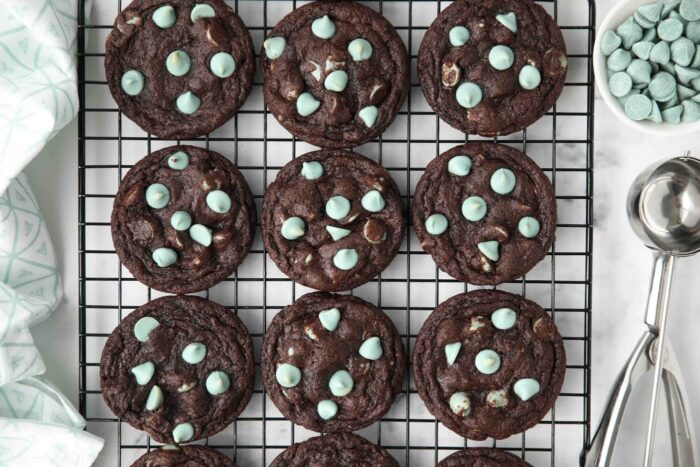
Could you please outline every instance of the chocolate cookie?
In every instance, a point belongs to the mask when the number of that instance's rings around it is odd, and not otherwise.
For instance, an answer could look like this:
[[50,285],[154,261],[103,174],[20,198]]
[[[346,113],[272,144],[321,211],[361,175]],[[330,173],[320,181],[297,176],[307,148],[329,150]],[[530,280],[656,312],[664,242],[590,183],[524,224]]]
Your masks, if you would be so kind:
[[403,207],[397,185],[382,166],[358,154],[337,150],[323,150],[306,154],[291,161],[278,173],[276,180],[267,188],[262,209],[262,232],[265,249],[280,269],[292,279],[306,286],[325,291],[347,290],[365,283],[386,268],[398,252],[404,233]]
[[413,355],[413,372],[418,393],[431,413],[448,428],[467,438],[481,440],[488,438],[503,439],[526,430],[539,422],[553,406],[562,386],[566,365],[564,344],[555,324],[545,311],[534,302],[506,292],[479,290],[455,296],[439,305],[425,322],[417,338]]
[[520,458],[508,452],[499,449],[477,448],[468,448],[456,452],[447,457],[440,462],[437,467],[532,467],[531,465]]
[[317,292],[303,296],[276,315],[267,330],[261,353],[263,382],[268,394],[278,409],[290,420],[311,430],[328,433],[359,430],[378,420],[389,410],[401,388],[404,375],[405,355],[400,335],[389,318],[378,308],[356,297]]
[[264,95],[267,106],[278,121],[296,137],[318,146],[328,148],[347,148],[360,145],[379,136],[395,118],[408,92],[410,71],[406,49],[400,37],[390,23],[380,14],[358,3],[341,1],[318,1],[297,8],[278,23],[264,42],[261,57],[264,79]]
[[442,119],[452,126],[466,133],[486,136],[507,135],[525,128],[543,116],[554,104],[563,90],[567,68],[566,48],[562,34],[556,23],[543,7],[530,0],[472,0],[454,2],[439,14],[426,33],[420,47],[417,66],[422,89],[428,103]]
[[105,70],[110,91],[122,112],[146,131],[164,139],[189,139],[211,132],[229,120],[244,102],[252,89],[255,66],[255,56],[250,34],[239,17],[221,0],[133,0],[118,16],[106,41]]
[[255,230],[256,211],[251,191],[238,169],[227,159],[219,154],[202,148],[181,145],[169,147],[150,154],[135,165],[122,180],[114,202],[111,223],[113,243],[120,260],[136,279],[150,287],[166,292],[183,294],[204,290],[218,283],[234,272],[250,250]]
[[551,183],[538,166],[522,152],[505,145],[483,142],[475,142],[452,148],[435,159],[428,165],[416,188],[412,211],[414,228],[423,249],[432,255],[439,268],[461,281],[483,285],[499,284],[522,276],[543,259],[554,241],[557,206]]
[[252,394],[255,373],[251,338],[246,328],[234,313],[213,302],[194,296],[167,296],[147,303],[124,318],[107,340],[101,356],[100,375],[102,392],[105,402],[115,414],[134,427],[145,431],[158,442],[174,444],[198,440],[217,433],[233,422],[246,406]]
[[399,465],[394,458],[389,455],[387,451],[359,436],[351,433],[335,433],[309,439],[303,442],[294,444],[277,456],[269,467],[296,467],[319,466],[348,467],[398,467]]
[[235,467],[235,464],[227,457],[218,451],[209,447],[193,445],[179,447],[171,446],[164,447],[150,452],[140,457],[131,467],[177,467],[181,466],[186,467],[194,466],[217,467]]

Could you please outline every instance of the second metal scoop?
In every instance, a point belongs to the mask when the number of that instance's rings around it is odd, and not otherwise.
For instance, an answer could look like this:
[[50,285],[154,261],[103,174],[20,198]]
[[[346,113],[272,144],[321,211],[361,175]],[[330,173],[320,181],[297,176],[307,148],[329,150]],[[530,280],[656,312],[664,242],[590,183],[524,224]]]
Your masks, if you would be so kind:
[[650,467],[653,453],[656,416],[661,379],[664,383],[670,422],[674,467],[694,467],[698,459],[695,450],[693,425],[688,413],[686,392],[675,354],[665,335],[670,287],[676,258],[696,254],[700,249],[700,160],[685,155],[651,167],[636,178],[628,197],[628,216],[633,229],[646,245],[655,251],[653,273],[645,317],[648,329],[637,344],[625,367],[617,379],[600,426],[583,460],[586,467],[611,465],[616,440],[628,400],[634,387],[646,372],[654,370],[654,379],[643,466]]

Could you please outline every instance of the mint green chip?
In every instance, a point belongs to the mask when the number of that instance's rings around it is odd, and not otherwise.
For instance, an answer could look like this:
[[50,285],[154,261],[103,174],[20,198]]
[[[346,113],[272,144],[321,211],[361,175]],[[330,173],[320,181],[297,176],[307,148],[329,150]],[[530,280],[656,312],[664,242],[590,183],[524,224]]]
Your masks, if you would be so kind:
[[696,91],[680,84],[678,85],[677,86],[677,92],[678,98],[682,101],[694,97],[697,93]]
[[639,59],[634,59],[629,66],[626,71],[627,73],[635,84],[648,84],[651,80],[652,66],[646,61]]
[[349,214],[351,207],[350,201],[346,198],[342,196],[339,195],[331,197],[326,203],[325,206],[325,211],[327,215],[331,218],[335,220],[340,220],[344,218]]
[[184,211],[177,211],[172,214],[170,221],[173,228],[178,231],[185,231],[189,229],[192,224],[192,217],[188,212]]
[[211,5],[205,4],[197,4],[192,8],[190,16],[192,22],[194,22],[201,18],[206,18],[215,17],[216,15],[215,11]]
[[135,96],[139,95],[142,91],[144,87],[145,79],[142,73],[137,70],[132,69],[125,72],[121,80],[121,86],[124,92],[130,96]]
[[665,102],[671,99],[675,95],[676,89],[676,79],[669,73],[664,71],[656,74],[651,81],[648,87],[651,98],[659,102]]
[[324,15],[324,16],[313,21],[311,28],[313,34],[317,37],[323,39],[328,39],[332,38],[335,34],[336,30],[336,26],[334,22],[330,19],[328,15]]
[[634,95],[640,94],[641,90],[640,89],[636,89],[633,87],[629,93],[625,96],[618,98],[619,103],[623,108],[625,105],[627,100]]
[[632,58],[631,54],[626,50],[621,49],[617,49],[608,57],[607,64],[608,69],[615,72],[624,71],[631,64]]
[[133,330],[135,337],[141,342],[146,342],[149,340],[151,332],[158,326],[159,326],[159,322],[154,318],[149,316],[145,316],[138,320],[135,324]]
[[496,20],[512,32],[516,34],[518,29],[517,22],[517,18],[515,12],[508,12],[510,13],[496,15]]
[[176,444],[177,443],[186,442],[193,438],[194,434],[194,428],[192,424],[188,423],[180,423],[174,427],[172,433],[172,437]]
[[696,47],[693,41],[685,37],[681,37],[673,42],[670,47],[671,57],[674,63],[681,66],[689,66],[693,60],[695,55]]
[[178,77],[183,76],[188,73],[191,67],[191,60],[189,56],[185,51],[179,50],[175,50],[168,55],[166,59],[166,67],[169,73],[173,75]]
[[682,0],[679,10],[680,15],[687,21],[693,21],[700,20],[700,0]]
[[617,72],[610,77],[609,84],[609,89],[612,95],[616,97],[622,97],[628,94],[632,88],[633,82],[631,76],[624,72]]
[[635,11],[633,15],[633,17],[636,23],[644,29],[648,29],[654,27],[656,23],[646,18],[641,14],[640,15],[639,11]]
[[662,115],[659,106],[657,102],[652,100],[652,111],[650,115],[647,119],[654,122],[655,123],[662,123],[663,121]]
[[644,95],[639,94],[630,97],[626,102],[625,107],[625,112],[627,116],[633,120],[638,121],[644,120],[652,114],[652,104],[650,99]]
[[338,411],[338,407],[337,403],[331,400],[323,400],[318,403],[317,408],[317,412],[320,417],[324,420],[328,420],[336,417]]
[[156,9],[153,14],[152,19],[157,26],[162,29],[166,29],[171,27],[176,23],[177,17],[174,8],[170,5],[165,5]]
[[662,10],[661,15],[662,18],[666,18],[669,16],[671,12],[675,12],[682,0],[663,0],[663,6]]
[[664,122],[670,123],[677,124],[681,122],[681,118],[683,111],[683,105],[676,105],[678,106],[671,107],[662,111],[662,117]]
[[318,110],[321,104],[321,102],[315,98],[312,94],[308,92],[303,92],[297,99],[296,105],[297,111],[301,116],[305,117],[309,116]]
[[456,98],[460,106],[469,109],[473,108],[481,102],[483,95],[481,88],[477,84],[470,82],[463,82],[458,88],[456,92]]
[[193,113],[197,111],[201,105],[201,101],[199,97],[198,97],[190,91],[182,94],[177,98],[176,103],[177,108],[183,113],[188,115]]
[[674,69],[679,81],[684,84],[687,84],[696,79],[700,77],[700,70],[682,66],[680,65],[674,65]]
[[683,23],[679,20],[675,18],[668,18],[660,23],[657,28],[657,32],[660,39],[668,42],[672,42],[681,37],[684,27]]
[[700,120],[700,104],[692,100],[687,100],[682,102],[683,109],[682,122],[695,122]]
[[197,364],[203,361],[206,356],[207,352],[207,347],[203,344],[198,342],[194,342],[187,345],[183,350],[181,354],[183,360],[190,364]]
[[208,393],[212,395],[219,395],[223,394],[229,390],[230,386],[230,378],[225,372],[221,371],[212,371],[208,376],[205,382],[205,387]]
[[306,225],[303,219],[297,216],[293,216],[286,219],[283,223],[281,229],[281,233],[284,238],[291,241],[296,240],[300,238],[305,235],[306,229]]
[[668,64],[670,61],[671,56],[670,53],[670,47],[668,43],[663,41],[654,45],[650,52],[649,61],[657,63],[661,65]]
[[284,37],[270,37],[263,42],[263,46],[265,53],[266,57],[271,60],[277,59],[281,56],[284,51],[286,47],[286,41]]
[[342,249],[337,251],[333,258],[333,263],[337,268],[342,270],[347,271],[355,267],[359,260],[359,255],[355,249]]
[[209,67],[214,75],[220,78],[226,78],[232,75],[235,70],[235,60],[231,54],[224,52],[218,52],[210,58]]
[[632,45],[642,39],[643,35],[643,31],[641,27],[636,23],[633,17],[629,17],[629,18],[619,25],[616,30],[616,33],[621,37],[624,49],[629,49]]
[[640,59],[644,60],[648,60],[650,56],[650,53],[654,45],[654,43],[650,41],[641,41],[636,43],[632,47],[632,53]]
[[700,43],[700,21],[693,21],[686,24],[685,36],[696,44]]
[[696,47],[695,55],[690,65],[691,68],[699,69],[700,67],[700,45],[699,43]]
[[641,41],[650,42],[654,43],[657,39],[657,35],[656,28],[652,28],[645,30]]
[[461,26],[454,26],[449,32],[449,39],[452,46],[457,47],[463,46],[469,40],[470,36],[470,32],[467,27]]
[[658,22],[661,18],[661,14],[663,6],[661,2],[651,3],[653,4],[644,5],[640,6],[635,13],[642,17],[646,20],[654,24]]
[[426,219],[424,224],[426,229],[429,234],[434,235],[440,235],[446,231],[449,225],[447,218],[441,214],[437,213],[433,214]]
[[484,199],[478,196],[471,196],[462,203],[462,213],[466,220],[473,222],[476,222],[482,219],[486,216],[488,209],[487,205]]

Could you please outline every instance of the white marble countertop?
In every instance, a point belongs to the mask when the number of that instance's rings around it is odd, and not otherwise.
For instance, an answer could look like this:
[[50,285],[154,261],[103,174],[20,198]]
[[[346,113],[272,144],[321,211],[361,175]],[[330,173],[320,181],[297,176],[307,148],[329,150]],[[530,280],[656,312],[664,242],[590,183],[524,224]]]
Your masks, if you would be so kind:
[[[611,384],[643,330],[643,315],[651,269],[651,254],[637,239],[629,228],[625,213],[625,200],[628,187],[634,178],[643,168],[657,160],[680,155],[687,149],[700,155],[700,135],[664,139],[635,132],[616,119],[597,96],[595,124],[595,183],[593,305],[592,414],[593,426],[597,425]],[[49,369],[46,376],[55,383],[77,404],[78,384],[78,335],[77,174],[77,127],[75,122],[61,132],[41,155],[32,162],[27,171],[52,235],[62,267],[65,292],[65,298],[52,317],[34,329],[33,333]],[[695,306],[700,309],[700,289],[697,285],[700,258],[679,260],[671,302],[669,333],[682,366],[691,398],[690,403],[696,427],[700,425],[700,377],[696,357],[700,315],[693,315]],[[635,398],[640,410],[635,410],[635,420],[624,425],[633,433],[625,437],[624,458],[618,458],[618,465],[639,465],[640,447],[648,391]],[[616,0],[598,0],[598,23]],[[655,465],[668,465],[661,450]],[[667,436],[659,434],[659,442],[667,445]]]

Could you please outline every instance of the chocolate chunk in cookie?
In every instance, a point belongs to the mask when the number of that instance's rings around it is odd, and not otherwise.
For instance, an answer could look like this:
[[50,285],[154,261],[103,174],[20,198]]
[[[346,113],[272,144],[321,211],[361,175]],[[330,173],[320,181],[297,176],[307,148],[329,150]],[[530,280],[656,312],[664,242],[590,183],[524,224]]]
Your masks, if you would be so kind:
[[417,338],[413,355],[413,372],[419,394],[430,412],[445,426],[464,437],[479,440],[488,438],[503,439],[536,425],[552,407],[561,389],[566,368],[566,360],[563,342],[555,324],[545,311],[534,302],[506,292],[480,290],[455,296],[439,305],[425,322]]
[[447,457],[440,462],[437,467],[532,467],[531,465],[520,458],[508,452],[499,449],[479,448],[468,448],[456,452]]
[[318,1],[297,8],[278,23],[264,42],[261,57],[264,79],[264,95],[267,106],[278,121],[296,137],[321,147],[332,148],[347,148],[360,145],[379,136],[395,118],[408,92],[410,72],[405,46],[396,31],[384,17],[369,8],[354,2]]
[[525,274],[544,258],[553,243],[556,226],[556,201],[551,183],[539,167],[522,152],[505,145],[482,142],[474,142],[453,148],[442,154],[428,165],[416,188],[412,209],[413,223],[422,248],[432,255],[439,268],[459,280],[473,284],[494,285],[517,278]]
[[228,457],[216,450],[205,446],[190,445],[188,446],[175,446],[168,445],[143,455],[131,467],[170,467],[181,466],[186,467],[195,466],[218,467],[235,467],[235,465]]
[[554,104],[563,90],[567,68],[566,48],[562,34],[554,19],[542,7],[531,0],[472,0],[454,2],[441,12],[425,34],[418,55],[418,71],[423,92],[429,104],[442,119],[452,126],[466,133],[486,136],[507,135],[525,128],[543,116]]
[[268,329],[262,349],[262,376],[267,393],[286,418],[309,429],[320,432],[356,431],[378,420],[389,410],[403,383],[405,357],[401,337],[389,318],[378,308],[356,297],[317,292],[305,295],[276,315]]
[[399,465],[394,458],[389,455],[387,451],[359,436],[351,433],[334,433],[312,438],[303,442],[292,445],[275,458],[270,467],[296,467],[319,466],[348,467],[370,466],[375,467],[398,467]]
[[100,366],[100,379],[103,396],[110,409],[119,417],[134,427],[145,431],[158,442],[175,444],[198,440],[217,433],[233,422],[246,406],[252,394],[255,373],[251,337],[240,319],[232,312],[215,303],[198,297],[186,296],[170,296],[154,300],[136,310],[123,319],[108,339],[103,350]]
[[124,266],[140,281],[148,286],[162,291],[181,294],[204,290],[218,283],[234,272],[249,251],[253,240],[256,215],[252,194],[242,175],[232,163],[218,153],[197,147],[183,145],[169,147],[153,153],[139,161],[124,177],[114,202],[111,228],[115,249]]
[[355,153],[337,150],[323,150],[305,154],[287,164],[268,188],[263,203],[261,224],[264,245],[268,253],[282,271],[294,280],[306,286],[325,291],[347,290],[365,283],[386,268],[398,252],[405,230],[402,204],[397,186],[387,171],[377,163]]
[[106,41],[105,70],[109,88],[121,111],[146,131],[164,139],[189,139],[211,132],[229,120],[244,102],[252,89],[255,66],[255,56],[250,34],[241,20],[222,0],[133,0],[118,16]]

